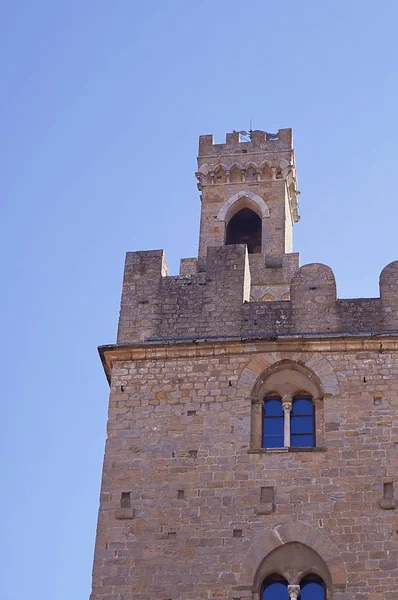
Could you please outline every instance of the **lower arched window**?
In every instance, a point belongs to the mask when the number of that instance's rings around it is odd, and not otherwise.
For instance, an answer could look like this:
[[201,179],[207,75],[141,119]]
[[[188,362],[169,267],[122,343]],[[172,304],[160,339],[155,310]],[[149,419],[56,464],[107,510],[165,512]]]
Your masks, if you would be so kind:
[[326,600],[326,590],[325,585],[322,579],[316,576],[309,575],[302,580],[300,584],[300,590],[301,592],[299,598],[301,600]]
[[267,578],[263,584],[261,600],[289,600],[289,595],[287,589],[288,584],[285,579],[277,575],[274,575]]

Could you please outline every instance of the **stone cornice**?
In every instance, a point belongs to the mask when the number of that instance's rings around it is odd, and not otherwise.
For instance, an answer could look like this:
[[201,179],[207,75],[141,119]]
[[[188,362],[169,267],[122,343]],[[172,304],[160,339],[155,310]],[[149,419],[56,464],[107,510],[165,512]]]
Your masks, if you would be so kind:
[[109,384],[113,363],[123,361],[154,360],[165,360],[179,358],[200,358],[242,354],[281,352],[321,352],[325,353],[334,352],[356,352],[365,351],[379,353],[398,351],[398,332],[385,332],[387,333],[350,335],[344,334],[301,334],[260,339],[224,338],[200,339],[178,339],[162,338],[127,344],[118,344],[104,345],[97,347]]

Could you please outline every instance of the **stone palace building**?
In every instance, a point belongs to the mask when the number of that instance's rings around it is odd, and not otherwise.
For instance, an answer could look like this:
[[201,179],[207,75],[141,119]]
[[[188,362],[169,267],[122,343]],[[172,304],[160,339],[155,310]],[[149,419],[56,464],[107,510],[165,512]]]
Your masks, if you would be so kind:
[[169,276],[163,250],[130,252],[126,258],[117,344],[99,347],[110,389],[109,416],[94,563],[92,600],[398,600],[398,523],[395,494],[398,466],[398,261],[385,266],[380,276],[380,297],[338,300],[333,270],[320,263],[299,266],[299,255],[293,251],[292,230],[299,217],[296,167],[291,129],[280,129],[275,135],[253,130],[247,140],[237,132],[228,133],[224,144],[214,144],[212,135],[200,136],[197,178],[202,204],[198,257],[182,259],[179,276]]

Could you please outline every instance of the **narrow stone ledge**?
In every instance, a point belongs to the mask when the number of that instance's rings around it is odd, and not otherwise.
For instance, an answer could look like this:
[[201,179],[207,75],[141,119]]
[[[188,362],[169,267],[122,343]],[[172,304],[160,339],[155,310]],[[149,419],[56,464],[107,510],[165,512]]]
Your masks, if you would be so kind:
[[312,448],[304,447],[285,447],[283,448],[252,448],[247,451],[250,454],[271,454],[290,453],[313,452],[326,452],[328,448],[324,447],[316,447]]
[[320,447],[315,447],[311,448],[301,447],[289,448],[289,452],[326,452],[328,448],[319,446]]
[[134,519],[134,508],[118,508],[120,509],[116,509],[116,513],[115,515],[117,520],[129,520]]
[[272,454],[287,453],[289,450],[289,448],[252,448],[247,451],[250,454]]

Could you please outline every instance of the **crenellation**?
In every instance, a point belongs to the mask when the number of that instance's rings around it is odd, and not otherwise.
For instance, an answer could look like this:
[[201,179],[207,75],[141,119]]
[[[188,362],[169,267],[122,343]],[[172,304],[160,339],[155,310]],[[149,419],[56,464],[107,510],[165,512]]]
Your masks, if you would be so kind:
[[383,331],[382,315],[381,308],[381,302],[380,298],[358,298],[354,299],[341,299],[337,300],[337,309],[339,322],[341,323],[341,330],[349,334],[359,331],[368,332],[379,332]]
[[386,329],[398,330],[398,261],[394,261],[389,264],[382,270],[379,281],[380,287],[380,295],[381,299],[383,324]]
[[214,144],[214,139],[213,135],[203,135],[199,136],[199,158],[218,155],[239,154],[251,154],[269,152],[282,152],[291,150],[293,146],[293,140],[292,129],[279,129],[276,134],[268,133],[259,130],[255,130],[250,133],[250,141],[245,140],[237,130],[226,134],[226,142],[223,144]]
[[328,266],[322,264],[312,263],[301,267],[295,274],[292,281],[290,289],[290,297],[292,305],[292,326],[295,331],[302,331],[306,332],[317,331],[337,331],[340,324],[338,319],[337,306],[337,297],[336,284],[333,272]]
[[244,245],[209,247],[207,257],[200,272],[197,272],[197,259],[183,259],[179,276],[167,276],[163,251],[128,253],[119,329],[119,342],[131,342],[159,337],[168,338],[190,336],[202,337],[220,335],[241,337],[250,334],[257,337],[309,333],[326,334],[336,332],[344,334],[375,333],[398,329],[396,318],[398,287],[395,263],[382,271],[381,279],[382,298],[337,299],[335,278],[329,266],[314,263],[298,268],[298,254],[284,255],[281,266],[265,266],[263,254],[248,255]]
[[198,271],[198,259],[196,258],[184,258],[186,259],[181,259],[180,264],[180,276],[186,276],[195,275]]

